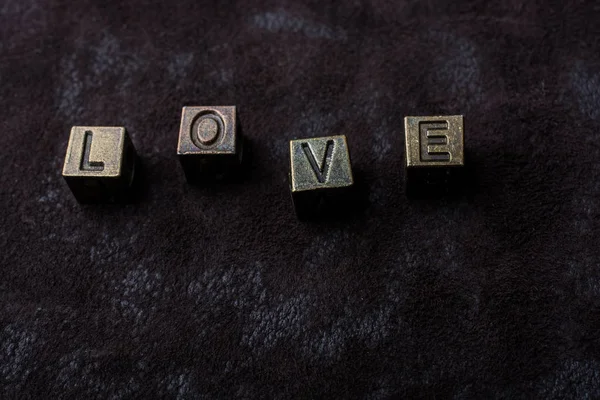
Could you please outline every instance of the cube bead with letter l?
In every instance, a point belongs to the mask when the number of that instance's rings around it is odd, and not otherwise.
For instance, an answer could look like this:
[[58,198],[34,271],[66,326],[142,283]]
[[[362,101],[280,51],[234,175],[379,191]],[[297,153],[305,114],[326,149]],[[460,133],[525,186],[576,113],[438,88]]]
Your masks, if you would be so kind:
[[124,127],[91,127],[75,126],[71,130],[67,151],[65,158],[62,175],[76,198],[80,203],[117,201],[126,197],[133,182],[137,158],[134,147]]

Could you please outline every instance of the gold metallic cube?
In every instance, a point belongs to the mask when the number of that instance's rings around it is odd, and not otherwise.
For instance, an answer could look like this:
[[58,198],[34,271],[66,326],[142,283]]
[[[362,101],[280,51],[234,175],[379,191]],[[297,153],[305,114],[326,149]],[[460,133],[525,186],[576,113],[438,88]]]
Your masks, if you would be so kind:
[[74,126],[71,131],[62,174],[74,195],[79,202],[95,202],[112,201],[120,199],[127,195],[128,190],[131,186],[134,178],[136,161],[136,155],[134,147],[124,127],[88,127]]
[[464,124],[462,115],[455,116],[423,116],[417,117],[413,116],[405,117],[405,134],[407,183],[411,186],[443,186],[447,187],[455,185],[464,165]]
[[178,149],[178,155],[188,182],[195,183],[208,180],[213,180],[230,176],[236,172],[241,163],[242,157],[242,143],[236,110],[236,106],[213,106],[209,107],[183,107],[179,136]]
[[297,213],[302,216],[314,213],[329,212],[336,203],[343,202],[343,198],[353,186],[354,182],[349,151],[345,135],[295,140],[290,141],[290,185],[292,196]]
[[405,118],[406,167],[439,167],[460,166],[464,165],[464,132],[463,116],[440,116],[414,117],[410,116]]

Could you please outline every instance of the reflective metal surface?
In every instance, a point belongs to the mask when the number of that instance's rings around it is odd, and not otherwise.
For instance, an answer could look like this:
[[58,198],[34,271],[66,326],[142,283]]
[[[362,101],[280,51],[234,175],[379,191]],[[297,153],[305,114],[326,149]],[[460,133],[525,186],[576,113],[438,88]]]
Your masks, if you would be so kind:
[[349,186],[353,184],[353,178],[349,153],[345,136],[329,136],[329,137],[295,140],[290,141],[291,169],[291,188],[292,192],[327,189]]
[[460,166],[464,165],[464,132],[463,115],[456,116],[424,116],[418,117],[410,116],[405,118],[406,167],[414,167],[439,167]]

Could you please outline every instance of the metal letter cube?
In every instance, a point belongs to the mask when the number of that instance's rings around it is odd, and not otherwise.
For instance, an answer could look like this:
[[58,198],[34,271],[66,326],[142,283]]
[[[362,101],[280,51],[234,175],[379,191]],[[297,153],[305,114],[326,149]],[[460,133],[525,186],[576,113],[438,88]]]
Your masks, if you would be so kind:
[[67,183],[77,200],[82,203],[112,201],[117,200],[125,196],[132,184],[135,172],[136,156],[135,149],[124,127],[80,127],[76,126],[71,129],[69,141],[62,174]]
[[291,165],[290,180],[291,191],[295,207],[299,216],[307,216],[313,213],[328,213],[336,206],[341,205],[345,200],[343,196],[348,194],[354,183],[349,152],[346,137],[342,135],[317,138],[294,140],[290,141],[290,161]]
[[183,107],[179,136],[178,149],[178,155],[188,182],[193,183],[216,180],[230,176],[235,173],[241,163],[242,155],[242,142],[238,126],[235,106],[216,106],[212,107]]
[[406,172],[408,187],[444,187],[450,190],[456,183],[464,164],[464,129],[463,116],[437,116],[405,117]]

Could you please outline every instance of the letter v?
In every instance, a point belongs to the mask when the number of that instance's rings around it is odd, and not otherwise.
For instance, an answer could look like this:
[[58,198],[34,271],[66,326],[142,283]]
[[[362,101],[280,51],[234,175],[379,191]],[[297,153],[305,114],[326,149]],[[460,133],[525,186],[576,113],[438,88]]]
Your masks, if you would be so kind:
[[322,162],[320,166],[317,164],[316,157],[311,147],[308,143],[302,143],[302,148],[312,168],[319,183],[323,183],[326,181],[332,158],[333,154],[334,144],[334,140],[328,140],[326,143],[325,150]]

